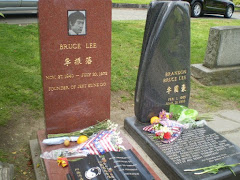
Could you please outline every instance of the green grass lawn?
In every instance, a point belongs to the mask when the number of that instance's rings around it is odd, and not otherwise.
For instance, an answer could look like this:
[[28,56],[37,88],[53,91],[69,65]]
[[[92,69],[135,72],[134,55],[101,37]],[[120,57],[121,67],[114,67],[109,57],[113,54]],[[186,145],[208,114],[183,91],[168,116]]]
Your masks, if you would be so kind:
[[[36,25],[20,26],[16,25],[0,24],[0,46],[1,44],[0,53],[0,77],[1,81],[0,92],[0,125],[4,125],[11,117],[15,113],[25,108],[35,111],[42,110],[43,108],[42,90],[39,53],[38,26]],[[118,91],[123,90],[133,94],[135,87],[144,31],[145,21],[113,21],[112,28],[112,85],[111,87],[112,91]],[[202,63],[203,61],[208,39],[209,31],[210,27],[217,26],[231,25],[233,26],[240,25],[240,20],[227,19],[191,19],[191,63]],[[193,83],[192,88],[197,88],[201,90],[201,92],[193,98],[206,99],[207,95],[209,101],[214,102],[211,98],[230,99],[240,104],[240,85],[229,87],[224,86],[214,87],[203,87]]]

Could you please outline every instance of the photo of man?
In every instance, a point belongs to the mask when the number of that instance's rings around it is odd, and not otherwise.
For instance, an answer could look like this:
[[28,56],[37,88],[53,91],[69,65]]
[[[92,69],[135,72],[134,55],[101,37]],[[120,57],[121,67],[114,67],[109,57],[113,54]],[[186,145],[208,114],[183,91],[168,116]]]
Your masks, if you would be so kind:
[[69,35],[86,35],[86,12],[84,11],[68,11],[68,19],[69,29],[68,31]]

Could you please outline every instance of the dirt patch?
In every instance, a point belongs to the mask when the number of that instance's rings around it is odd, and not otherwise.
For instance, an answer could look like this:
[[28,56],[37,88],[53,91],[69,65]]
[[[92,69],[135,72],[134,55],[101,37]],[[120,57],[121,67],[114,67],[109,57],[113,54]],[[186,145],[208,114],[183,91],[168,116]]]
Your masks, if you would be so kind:
[[40,113],[41,118],[36,119],[35,116],[39,117],[39,112],[34,112],[25,107],[22,107],[14,111],[18,113],[13,113],[12,120],[5,126],[0,126],[0,135],[1,139],[0,148],[2,150],[7,154],[2,158],[7,159],[8,163],[14,164],[15,169],[14,171],[15,179],[27,180],[31,180],[35,179],[35,177],[32,164],[30,151],[29,146],[29,140],[35,138],[36,138],[36,133],[39,129],[43,129],[44,127],[43,113]]
[[[12,120],[5,126],[0,128],[0,135],[1,139],[0,148],[5,153],[1,158],[5,159],[9,163],[14,164],[15,168],[15,179],[27,180],[31,180],[35,179],[31,158],[29,144],[29,139],[36,139],[36,132],[41,129],[45,129],[45,125],[44,121],[43,112],[37,112],[31,111],[26,107],[22,107],[16,111],[12,117]],[[124,118],[134,116],[134,97],[127,92],[112,92],[111,97],[111,120],[117,123],[121,126],[123,126]],[[197,110],[201,113],[204,112],[208,112],[212,110],[208,104],[204,101],[200,101],[190,98],[189,107]],[[238,109],[237,104],[230,101],[224,101],[221,106],[214,109],[216,111],[223,109]],[[193,97],[199,92],[192,90],[190,95]]]

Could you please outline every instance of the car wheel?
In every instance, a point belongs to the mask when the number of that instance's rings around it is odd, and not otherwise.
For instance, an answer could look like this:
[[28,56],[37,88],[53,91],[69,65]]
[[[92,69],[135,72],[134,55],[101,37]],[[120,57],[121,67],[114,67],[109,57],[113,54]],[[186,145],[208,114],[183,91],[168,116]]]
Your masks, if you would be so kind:
[[233,14],[233,7],[232,6],[228,6],[226,9],[226,11],[224,15],[225,18],[231,18],[231,17]]
[[202,15],[202,4],[198,2],[195,2],[192,7],[191,10],[191,16],[194,17],[198,17]]

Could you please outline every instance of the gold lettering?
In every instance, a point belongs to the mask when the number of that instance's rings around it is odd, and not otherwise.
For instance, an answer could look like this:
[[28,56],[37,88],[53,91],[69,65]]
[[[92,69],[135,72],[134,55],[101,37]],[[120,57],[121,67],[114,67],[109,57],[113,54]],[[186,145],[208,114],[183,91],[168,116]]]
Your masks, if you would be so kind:
[[106,86],[106,82],[102,82],[104,83],[100,83],[100,86]]
[[60,50],[76,49],[81,49],[81,44],[79,43],[75,43],[71,44],[60,44],[59,47]]
[[97,44],[95,43],[86,43],[86,48],[97,48]]
[[46,76],[46,80],[56,79],[56,76],[54,75],[49,75],[51,76]]
[[102,76],[107,75],[107,72],[99,72],[99,76]]
[[66,79],[69,79],[74,78],[74,75],[72,74],[67,74],[63,77]]
[[48,90],[49,91],[62,91],[71,89],[67,86],[57,86],[53,87],[49,87]]
[[172,76],[183,75],[187,73],[187,70],[178,70],[180,71],[167,72],[165,73],[165,77]]
[[82,73],[81,77],[91,77],[91,73]]
[[90,83],[92,84],[88,84],[88,88],[97,87],[99,87],[99,83]]
[[183,100],[180,100],[179,103],[185,103],[187,101]]
[[76,89],[76,85],[71,85],[71,89]]
[[186,99],[186,96],[180,96],[180,99]]
[[179,80],[186,80],[186,76],[179,76]]
[[177,77],[168,77],[170,78],[165,78],[163,79],[163,83],[169,82],[173,82],[177,81]]
[[63,79],[63,75],[58,75],[58,79]]
[[87,88],[87,84],[79,84],[77,87],[78,89]]

